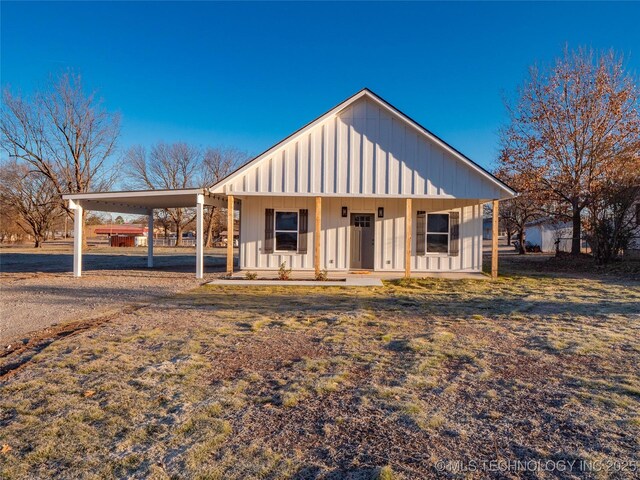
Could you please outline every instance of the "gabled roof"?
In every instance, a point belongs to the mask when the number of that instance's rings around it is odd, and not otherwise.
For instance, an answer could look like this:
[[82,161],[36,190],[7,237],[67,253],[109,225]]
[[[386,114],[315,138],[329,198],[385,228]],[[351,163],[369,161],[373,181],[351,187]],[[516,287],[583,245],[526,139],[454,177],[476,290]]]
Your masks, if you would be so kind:
[[331,116],[339,113],[364,97],[372,101],[392,114],[400,118],[407,124],[462,162],[510,195],[516,195],[517,192],[478,164],[392,105],[388,102],[367,88],[364,88],[358,92],[302,127],[271,147],[250,160],[210,187],[210,191],[218,190],[226,184],[281,147],[300,136]]

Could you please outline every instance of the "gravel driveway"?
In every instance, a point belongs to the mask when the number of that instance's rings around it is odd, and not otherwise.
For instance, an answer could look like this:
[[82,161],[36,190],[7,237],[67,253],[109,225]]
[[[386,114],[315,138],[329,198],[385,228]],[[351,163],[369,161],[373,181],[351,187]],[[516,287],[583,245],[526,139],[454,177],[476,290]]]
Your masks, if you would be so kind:
[[154,258],[156,267],[150,270],[146,268],[146,257],[139,255],[88,254],[83,257],[84,268],[83,277],[75,279],[70,272],[72,265],[72,255],[65,253],[8,253],[4,250],[0,258],[0,344],[3,348],[17,341],[26,341],[32,333],[62,323],[95,318],[122,309],[127,306],[148,303],[155,299],[193,288],[218,276],[225,258],[216,254],[205,257],[205,278],[201,280],[195,279],[195,259],[193,255],[159,255]]

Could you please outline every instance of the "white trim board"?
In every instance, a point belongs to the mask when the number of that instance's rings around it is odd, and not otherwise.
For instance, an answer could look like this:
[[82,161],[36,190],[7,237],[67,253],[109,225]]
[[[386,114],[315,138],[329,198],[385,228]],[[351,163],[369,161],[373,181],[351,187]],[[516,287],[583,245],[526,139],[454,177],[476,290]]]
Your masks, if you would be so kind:
[[185,195],[204,194],[206,189],[198,188],[194,189],[182,189],[144,190],[122,191],[96,192],[68,194],[63,194],[63,199],[83,199],[87,200],[92,199],[116,199],[126,197],[147,197],[151,196],[178,195]]
[[207,189],[200,188],[192,189],[122,191],[104,192],[96,192],[65,194],[61,197],[73,204],[81,204],[86,210],[103,211],[136,214],[145,214],[149,211],[156,208],[186,208],[195,207],[200,203],[207,205],[226,205],[226,200],[224,196],[211,194]]

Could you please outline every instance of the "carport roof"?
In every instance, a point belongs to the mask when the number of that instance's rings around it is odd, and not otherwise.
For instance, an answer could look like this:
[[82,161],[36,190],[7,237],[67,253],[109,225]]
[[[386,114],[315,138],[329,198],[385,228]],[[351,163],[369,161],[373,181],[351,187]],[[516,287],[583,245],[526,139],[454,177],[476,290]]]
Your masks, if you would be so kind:
[[226,206],[226,200],[224,196],[211,194],[207,188],[194,188],[192,189],[120,191],[70,194],[63,195],[63,199],[68,200],[80,205],[83,209],[100,211],[135,214],[145,214],[155,208],[180,208],[195,207],[198,201],[198,196],[202,194],[204,204]]

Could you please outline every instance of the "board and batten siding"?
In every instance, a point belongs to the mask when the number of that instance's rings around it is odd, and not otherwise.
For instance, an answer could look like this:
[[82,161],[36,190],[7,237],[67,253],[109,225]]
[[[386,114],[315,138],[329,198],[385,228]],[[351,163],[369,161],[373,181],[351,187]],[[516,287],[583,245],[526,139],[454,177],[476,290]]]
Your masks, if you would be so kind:
[[364,96],[343,110],[293,137],[271,153],[222,185],[227,193],[273,195],[383,195],[440,197],[444,198],[485,199],[501,198],[504,194],[495,182],[482,175],[401,118]]
[[[411,268],[413,272],[482,271],[482,206],[473,200],[431,199],[413,199],[413,223]],[[324,197],[322,201],[321,264],[323,269],[343,271],[349,269],[350,235],[350,213],[373,213],[375,220],[374,271],[404,271],[404,256],[405,200],[393,198],[382,198]],[[288,210],[308,209],[310,219],[315,217],[315,201],[313,197],[291,196],[287,197],[248,196],[242,197],[241,210],[240,253],[240,269],[277,269],[282,262],[295,270],[313,270],[314,233],[311,221],[307,237],[308,245],[307,254],[283,253],[264,254],[265,209]],[[419,209],[433,213],[460,211],[460,250],[458,256],[428,254],[415,256],[416,246],[415,217]],[[341,217],[341,206],[348,206],[348,217]],[[384,218],[377,218],[377,207],[384,207]]]

